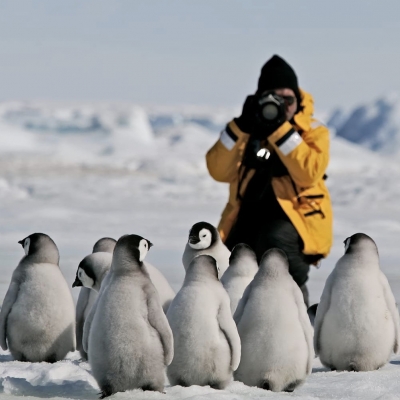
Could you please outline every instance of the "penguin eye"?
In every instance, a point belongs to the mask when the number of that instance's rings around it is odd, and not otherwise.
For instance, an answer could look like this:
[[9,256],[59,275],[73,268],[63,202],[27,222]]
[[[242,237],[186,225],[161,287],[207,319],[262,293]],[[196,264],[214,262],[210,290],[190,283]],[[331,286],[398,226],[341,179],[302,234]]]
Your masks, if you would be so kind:
[[80,279],[82,276],[82,272],[80,271],[78,275]]
[[202,235],[203,238],[207,237],[206,236],[206,234]]

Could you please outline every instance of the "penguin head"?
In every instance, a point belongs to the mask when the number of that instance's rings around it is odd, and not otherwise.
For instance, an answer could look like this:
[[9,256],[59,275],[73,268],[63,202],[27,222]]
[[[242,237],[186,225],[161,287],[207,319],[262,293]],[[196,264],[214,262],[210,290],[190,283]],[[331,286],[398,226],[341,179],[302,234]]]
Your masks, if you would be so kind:
[[363,233],[357,233],[349,237],[344,240],[345,250],[345,254],[351,254],[356,253],[360,251],[370,251],[378,255],[378,250],[376,244],[372,238],[367,235]]
[[57,247],[53,240],[47,235],[42,233],[34,233],[21,240],[18,242],[23,248],[25,253],[25,257],[33,258],[35,262],[40,263],[49,263],[53,264],[58,265],[59,261],[59,252]]
[[115,246],[117,242],[114,238],[105,237],[100,239],[94,244],[92,253],[102,252],[113,253]]
[[251,247],[244,243],[239,243],[233,248],[231,254],[229,258],[229,268],[234,268],[237,274],[242,276],[253,275],[258,269],[257,257]]
[[192,277],[210,278],[219,280],[220,269],[219,268],[217,262],[213,257],[209,255],[202,254],[194,257],[189,266],[185,276]]
[[76,274],[76,278],[71,287],[82,286],[98,291],[99,291],[104,277],[108,272],[111,266],[113,256],[111,253],[103,252],[98,252],[87,255],[81,262],[78,267]]
[[113,257],[118,261],[116,262],[122,261],[122,262],[134,260],[141,265],[149,250],[153,245],[150,241],[138,235],[131,234],[129,235],[125,235],[120,238],[116,244]]
[[96,282],[96,277],[93,269],[92,266],[87,257],[85,257],[80,263],[77,270],[75,282],[72,285],[72,287],[76,287],[83,286],[89,288],[93,288]]
[[284,271],[288,273],[289,269],[289,264],[288,259],[286,253],[282,250],[278,248],[273,248],[266,251],[263,255],[261,259],[260,266],[260,270],[267,273],[269,275],[276,275]]
[[236,245],[235,245],[232,251],[229,260],[229,264],[233,264],[243,257],[247,257],[255,261],[257,261],[256,255],[255,254],[251,247],[244,243],[240,243]]
[[212,225],[206,222],[200,222],[193,225],[189,233],[188,243],[191,248],[197,250],[201,250],[206,249],[210,247],[218,240],[219,236],[217,229]]

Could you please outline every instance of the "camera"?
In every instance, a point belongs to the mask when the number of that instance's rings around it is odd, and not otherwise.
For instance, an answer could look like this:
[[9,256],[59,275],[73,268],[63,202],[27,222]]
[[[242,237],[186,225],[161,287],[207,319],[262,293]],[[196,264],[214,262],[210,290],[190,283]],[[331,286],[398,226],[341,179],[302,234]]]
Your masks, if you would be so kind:
[[286,121],[285,101],[284,98],[270,91],[268,91],[263,93],[258,97],[257,102],[257,116],[264,124],[269,125],[279,125]]

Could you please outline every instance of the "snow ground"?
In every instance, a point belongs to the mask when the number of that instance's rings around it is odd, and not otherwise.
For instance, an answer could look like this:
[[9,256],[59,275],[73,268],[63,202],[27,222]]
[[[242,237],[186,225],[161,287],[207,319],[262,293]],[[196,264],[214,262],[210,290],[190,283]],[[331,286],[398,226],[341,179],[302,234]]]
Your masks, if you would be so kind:
[[[24,252],[17,242],[33,232],[46,232],[56,241],[61,255],[61,268],[68,282],[72,284],[78,263],[91,249],[96,240],[106,235],[117,238],[126,233],[138,233],[155,243],[147,259],[163,272],[175,290],[179,290],[184,274],[181,258],[190,226],[201,219],[216,224],[227,197],[228,186],[214,181],[208,176],[203,155],[217,138],[219,130],[235,112],[228,109],[216,110],[192,107],[178,109],[104,105],[58,105],[3,103],[0,107],[0,255],[0,299],[4,298],[13,271]],[[325,281],[336,261],[343,253],[343,239],[357,232],[365,232],[375,239],[380,251],[382,268],[387,275],[398,303],[400,299],[400,274],[397,249],[400,235],[400,207],[397,201],[399,197],[400,163],[335,137],[332,141],[331,158],[327,180],[333,200],[335,217],[335,242],[330,256],[323,261],[320,269],[312,268],[309,284],[311,301],[318,302]],[[166,395],[139,391],[117,394],[117,398],[243,399],[248,398],[350,399],[400,399],[400,357],[396,356],[382,370],[366,373],[346,373],[328,372],[315,360],[313,373],[304,386],[290,394],[274,394],[233,382],[224,392],[198,387],[166,387]],[[7,352],[0,354],[0,398],[18,395],[54,398],[96,398],[98,390],[87,363],[80,363],[76,352],[67,360],[51,365],[13,362]],[[71,289],[76,300],[79,291]]]
[[[278,399],[294,398],[300,400],[336,399],[391,400],[399,399],[400,385],[400,355],[392,359],[389,363],[378,371],[368,372],[343,372],[329,371],[322,366],[317,358],[314,362],[313,372],[304,385],[299,388],[292,393],[275,393],[253,387],[249,387],[240,382],[231,382],[226,389],[221,391],[208,387],[193,386],[186,388],[179,386],[165,386],[165,394],[135,390],[116,394],[111,398],[120,399],[172,399],[211,400]],[[99,391],[96,382],[90,373],[90,367],[88,363],[78,361],[78,352],[70,353],[68,359],[54,364],[42,363],[36,364],[11,361],[11,355],[0,352],[0,381],[3,391],[0,395],[1,399],[10,399],[16,396],[29,396],[29,398],[47,398],[96,399]]]

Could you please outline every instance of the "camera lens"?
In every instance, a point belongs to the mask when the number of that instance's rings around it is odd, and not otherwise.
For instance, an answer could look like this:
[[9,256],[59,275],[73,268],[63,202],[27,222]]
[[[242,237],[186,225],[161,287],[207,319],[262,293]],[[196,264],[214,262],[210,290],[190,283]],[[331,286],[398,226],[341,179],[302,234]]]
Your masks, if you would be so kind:
[[262,108],[262,116],[267,120],[272,120],[276,119],[279,113],[279,110],[276,104],[272,103],[266,103]]

